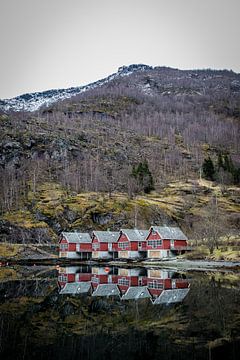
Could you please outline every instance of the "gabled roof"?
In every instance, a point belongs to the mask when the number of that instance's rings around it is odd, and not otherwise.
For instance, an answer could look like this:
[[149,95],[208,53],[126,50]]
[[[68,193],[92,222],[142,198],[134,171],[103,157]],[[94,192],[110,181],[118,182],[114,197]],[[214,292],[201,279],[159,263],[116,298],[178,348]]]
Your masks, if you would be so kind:
[[91,238],[89,234],[88,233],[70,232],[62,232],[62,236],[64,236],[69,243],[91,243]]
[[163,226],[162,227],[158,226],[152,226],[151,229],[152,229],[157,232],[158,232],[162,239],[166,239],[181,240],[188,240],[186,236],[184,234],[179,227],[175,227]]
[[131,241],[144,241],[146,238],[149,232],[148,230],[129,229],[128,229],[121,229],[121,232],[125,235],[126,235],[130,242]]
[[116,243],[118,239],[119,235],[119,232],[105,231],[93,231],[93,233],[97,238],[99,241],[99,242]]
[[92,287],[91,282],[73,282],[71,283],[66,283],[66,285],[60,290],[60,294],[82,294],[89,293]]
[[175,289],[165,290],[161,293],[159,297],[157,297],[153,303],[154,304],[170,304],[180,302],[184,301],[183,300],[187,295],[190,289],[191,288],[185,288],[183,289]]
[[120,296],[120,291],[117,285],[115,284],[99,284],[96,289],[93,293],[92,296]]
[[122,296],[122,300],[127,300],[136,299],[134,300],[146,298],[151,298],[151,296],[146,286],[137,286],[135,287],[129,287],[125,294]]

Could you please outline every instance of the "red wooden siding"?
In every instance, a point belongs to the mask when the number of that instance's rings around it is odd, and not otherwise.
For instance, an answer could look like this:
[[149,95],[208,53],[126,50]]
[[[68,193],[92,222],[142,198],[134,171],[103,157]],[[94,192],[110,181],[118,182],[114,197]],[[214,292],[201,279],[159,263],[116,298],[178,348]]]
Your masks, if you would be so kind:
[[138,245],[138,249],[141,250],[146,251],[147,249],[147,242],[146,241],[142,241],[140,242],[139,240]]
[[[131,249],[131,245],[127,237],[125,236],[127,235],[121,234],[119,237],[117,244],[117,251],[130,251]],[[127,244],[124,247],[120,245],[122,243]]]
[[[166,249],[170,249],[170,240],[161,239],[161,238],[158,232],[153,231],[151,230],[147,238],[147,242],[146,247],[147,250],[151,250]],[[149,242],[149,241],[154,240],[156,241],[155,246],[154,244],[150,245]],[[161,244],[157,244],[157,241],[159,241],[161,240]]]
[[92,275],[91,273],[78,273],[80,274],[76,274],[79,282],[91,281]]
[[60,241],[59,245],[60,251],[63,251],[76,252],[76,243],[68,243],[68,241],[63,237]]
[[92,244],[90,243],[80,243],[80,251],[87,252],[92,252]]
[[66,242],[61,242],[60,245],[60,251],[63,251],[76,252],[76,244],[74,243],[69,243],[69,244]]
[[[139,243],[141,243],[142,247],[141,245],[140,249],[145,250],[146,250],[146,241],[142,241],[140,242],[136,241],[132,241],[130,242],[125,234],[122,233],[119,238],[117,244],[116,244],[117,246],[115,247],[116,251],[138,251],[139,249]],[[126,243],[129,245],[125,247],[121,247],[119,244],[122,243]]]
[[[92,250],[95,251],[108,251],[108,243],[106,242],[99,242],[98,238],[94,235],[93,237],[92,244]],[[98,246],[95,250],[94,244],[98,244]]]
[[66,239],[63,237],[62,238],[59,242],[59,250],[62,251],[69,251],[68,243]]
[[[155,250],[162,249],[173,249],[179,247],[179,248],[186,247],[187,245],[187,241],[185,240],[174,240],[173,242],[169,239],[161,239],[161,237],[159,233],[151,229],[151,230],[148,236],[147,237],[147,242],[146,249],[148,250],[152,250],[157,249]],[[158,240],[162,240],[162,241],[161,245],[156,243],[151,245],[150,246],[149,241],[153,240],[157,241]]]
[[187,241],[185,240],[174,240],[174,247],[177,247],[175,248],[179,247],[183,247],[187,246]]

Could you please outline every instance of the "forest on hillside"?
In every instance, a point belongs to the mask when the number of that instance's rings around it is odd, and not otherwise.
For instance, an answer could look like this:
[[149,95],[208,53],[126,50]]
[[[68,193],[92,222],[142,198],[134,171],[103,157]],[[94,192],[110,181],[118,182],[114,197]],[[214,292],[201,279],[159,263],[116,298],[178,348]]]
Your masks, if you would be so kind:
[[[186,233],[196,238],[211,237],[209,247],[216,246],[219,236],[226,234],[236,234],[239,227],[239,212],[240,154],[239,150],[240,120],[240,75],[227,71],[200,70],[184,71],[167,68],[155,68],[133,72],[130,76],[115,78],[100,86],[73,97],[42,108],[35,112],[5,112],[0,115],[2,131],[0,135],[0,162],[1,170],[0,207],[1,211],[0,226],[3,239],[13,241],[21,235],[21,241],[50,241],[63,230],[76,230],[90,231],[94,228],[119,230],[122,226],[131,227],[137,225],[144,229],[152,225],[173,224],[181,226]],[[214,229],[213,237],[208,234],[208,229]],[[201,183],[205,178],[209,183]],[[204,227],[197,226],[204,223]]]
[[[200,178],[204,161],[210,158],[215,168],[210,176],[211,179],[223,184],[239,184],[238,170],[240,166],[239,146],[240,110],[240,76],[230,71],[183,71],[166,68],[154,68],[156,69],[136,72],[130,76],[113,80],[102,86],[53,105],[35,113],[9,113],[0,115],[2,131],[1,138],[1,211],[11,210],[21,206],[22,200],[30,188],[34,189],[44,181],[55,181],[74,191],[125,191],[131,196],[144,190],[144,184],[134,174],[134,168],[145,162],[149,168],[156,191],[169,181],[175,180]],[[222,163],[220,158],[231,163],[231,167]]]

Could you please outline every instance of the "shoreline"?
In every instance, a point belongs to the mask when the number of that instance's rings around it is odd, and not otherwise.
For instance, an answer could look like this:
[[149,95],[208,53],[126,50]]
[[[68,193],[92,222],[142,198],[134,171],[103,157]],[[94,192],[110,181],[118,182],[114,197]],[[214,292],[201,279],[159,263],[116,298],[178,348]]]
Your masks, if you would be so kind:
[[35,266],[39,265],[52,266],[63,266],[61,267],[70,266],[86,265],[93,266],[106,266],[131,267],[147,267],[156,268],[173,269],[185,271],[204,271],[208,270],[217,271],[240,271],[240,262],[225,261],[223,260],[219,261],[209,260],[198,260],[174,259],[157,261],[155,260],[148,260],[140,261],[134,260],[130,261],[120,260],[89,260],[67,259],[62,259],[57,257],[55,258],[43,258],[21,259],[5,258],[0,259],[1,267],[18,265],[27,266]]

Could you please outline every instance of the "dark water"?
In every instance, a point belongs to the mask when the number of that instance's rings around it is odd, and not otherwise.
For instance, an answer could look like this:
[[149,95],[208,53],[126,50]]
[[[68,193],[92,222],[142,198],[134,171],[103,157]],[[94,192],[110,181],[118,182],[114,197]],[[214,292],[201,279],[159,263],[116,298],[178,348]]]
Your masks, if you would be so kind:
[[55,359],[59,360],[92,359],[126,360],[138,359],[189,360],[202,359],[239,359],[240,343],[240,293],[239,286],[240,274],[232,272],[181,272],[152,268],[129,268],[80,266],[60,268],[44,267],[20,267],[0,269],[0,359]]

